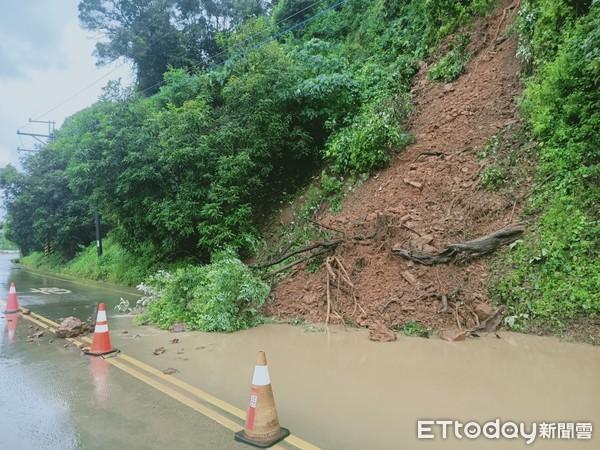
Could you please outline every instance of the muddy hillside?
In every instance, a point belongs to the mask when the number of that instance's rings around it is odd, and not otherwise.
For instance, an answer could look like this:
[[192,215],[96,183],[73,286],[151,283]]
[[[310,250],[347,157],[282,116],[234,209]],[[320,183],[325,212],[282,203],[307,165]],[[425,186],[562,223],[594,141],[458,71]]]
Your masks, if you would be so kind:
[[342,241],[316,273],[309,274],[300,264],[278,285],[268,312],[278,317],[301,317],[313,322],[344,323],[370,327],[372,339],[383,340],[396,338],[387,328],[401,327],[413,320],[422,327],[440,330],[474,330],[498,321],[486,293],[489,269],[489,255],[474,257],[468,252],[456,252],[450,261],[440,264],[424,264],[401,255],[438,254],[450,245],[480,238],[516,223],[520,207],[519,196],[502,196],[481,188],[481,173],[487,163],[478,156],[495,135],[511,136],[523,125],[517,114],[517,104],[522,88],[519,78],[519,63],[515,57],[517,37],[505,32],[516,16],[516,7],[506,0],[502,5],[472,29],[469,50],[472,56],[466,72],[451,84],[427,82],[427,70],[435,61],[423,63],[411,92],[415,110],[405,127],[416,137],[415,142],[395,157],[387,168],[369,179],[343,201],[341,213],[320,216],[319,224]]

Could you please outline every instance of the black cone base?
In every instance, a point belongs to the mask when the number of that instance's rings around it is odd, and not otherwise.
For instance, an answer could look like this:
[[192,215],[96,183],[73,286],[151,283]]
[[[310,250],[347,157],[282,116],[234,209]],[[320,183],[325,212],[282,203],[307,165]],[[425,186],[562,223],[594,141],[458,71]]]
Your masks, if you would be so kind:
[[245,443],[252,446],[260,448],[266,448],[270,447],[283,440],[290,435],[290,430],[280,426],[280,434],[277,438],[267,441],[261,441],[259,442],[248,439],[245,435],[244,430],[235,433],[235,440],[241,442]]

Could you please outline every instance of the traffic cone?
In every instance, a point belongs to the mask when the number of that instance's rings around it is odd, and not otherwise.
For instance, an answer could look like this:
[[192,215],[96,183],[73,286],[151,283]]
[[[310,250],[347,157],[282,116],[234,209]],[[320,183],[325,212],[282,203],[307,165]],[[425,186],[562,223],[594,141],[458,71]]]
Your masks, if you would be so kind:
[[286,438],[291,433],[287,428],[280,427],[275,405],[266,359],[265,353],[261,351],[258,355],[252,381],[251,393],[249,402],[244,430],[235,434],[235,440],[260,448],[267,448]]
[[18,314],[14,313],[10,314],[6,314],[7,327],[8,331],[9,341],[11,344],[14,340],[16,325],[17,327]]
[[17,297],[15,285],[14,283],[11,283],[7,300],[7,303],[5,313],[7,314],[14,313],[18,313],[20,310]]
[[92,342],[92,346],[90,350],[85,350],[84,353],[95,356],[100,356],[118,351],[111,346],[106,313],[106,308],[104,303],[99,303],[96,323]]

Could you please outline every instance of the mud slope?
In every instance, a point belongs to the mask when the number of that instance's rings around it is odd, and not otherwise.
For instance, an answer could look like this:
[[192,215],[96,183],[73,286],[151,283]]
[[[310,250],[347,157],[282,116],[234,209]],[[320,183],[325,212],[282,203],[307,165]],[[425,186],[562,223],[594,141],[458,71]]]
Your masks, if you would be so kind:
[[[515,221],[520,206],[512,201],[478,187],[482,165],[476,157],[488,140],[502,130],[521,126],[515,106],[522,89],[519,79],[519,64],[515,57],[516,41],[514,34],[507,38],[504,32],[517,13],[510,1],[505,1],[494,13],[476,26],[471,35],[470,50],[472,57],[466,73],[451,84],[427,82],[427,67],[424,63],[411,92],[416,110],[407,125],[417,140],[393,159],[389,167],[367,181],[344,201],[341,213],[321,217],[320,224],[344,233],[345,241],[335,253],[346,269],[354,287],[355,301],[350,288],[343,285],[339,291],[335,282],[330,288],[330,323],[340,323],[342,315],[346,322],[377,328],[376,324],[401,326],[409,320],[441,330],[458,327],[469,328],[487,317],[490,310],[486,293],[490,257],[433,266],[420,265],[391,255],[390,250],[393,246],[423,251],[441,250],[446,244],[475,239]],[[269,312],[279,317],[301,317],[314,322],[324,322],[327,316],[327,271],[324,264],[316,274],[309,274],[300,265],[278,286]],[[447,312],[441,312],[443,295],[450,300]],[[443,152],[443,157],[423,153]]]

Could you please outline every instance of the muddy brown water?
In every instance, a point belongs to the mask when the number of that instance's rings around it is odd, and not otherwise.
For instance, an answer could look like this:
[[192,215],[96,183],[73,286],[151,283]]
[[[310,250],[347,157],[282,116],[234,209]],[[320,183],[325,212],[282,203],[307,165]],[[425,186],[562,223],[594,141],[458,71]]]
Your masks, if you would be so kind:
[[[268,325],[232,334],[191,332],[175,334],[149,327],[133,326],[130,316],[115,313],[114,307],[122,296],[134,303],[136,291],[70,281],[15,269],[6,257],[0,256],[0,272],[3,292],[7,292],[10,281],[16,280],[20,303],[54,320],[71,313],[85,319],[99,299],[107,302],[112,344],[123,352],[158,369],[175,368],[179,372],[171,375],[245,410],[257,351],[266,351],[280,423],[302,439],[326,449],[482,449],[574,449],[599,448],[596,428],[590,440],[577,439],[576,424],[600,425],[600,347],[563,342],[556,339],[500,332],[500,339],[490,335],[457,343],[401,336],[392,343],[371,343],[367,331],[340,327]],[[26,321],[19,318],[14,342],[10,343],[4,318],[0,313],[0,396],[5,434],[0,448],[124,448],[240,448],[229,433],[195,411],[117,370],[94,367],[79,352],[63,348],[60,342],[25,343],[25,336],[31,332]],[[529,433],[533,423],[573,424],[572,439],[543,439],[537,435],[533,445],[527,445],[524,437],[490,439],[483,437],[457,439],[448,424],[449,437],[441,439],[442,425],[435,424],[420,431],[432,439],[417,439],[417,420],[475,422],[480,426],[497,421],[499,425],[524,422]],[[31,289],[45,289],[56,294],[32,293]],[[167,350],[156,357],[152,350],[162,346]],[[57,289],[71,290],[71,294],[57,294]]]
[[[178,377],[244,409],[257,351],[264,350],[267,356],[280,422],[295,434],[314,444],[328,449],[453,448],[526,448],[525,439],[458,439],[452,436],[441,440],[441,426],[433,427],[434,439],[417,440],[417,420],[458,420],[465,424],[475,420],[482,426],[491,421],[526,423],[528,433],[532,423],[585,423],[600,424],[600,348],[587,345],[561,342],[556,339],[508,333],[487,336],[458,343],[450,343],[439,340],[401,337],[395,343],[370,342],[366,331],[333,327],[276,325],[267,325],[233,334],[185,333],[176,334],[144,327],[135,331],[139,337],[117,332],[115,337],[123,351],[159,368],[172,367],[179,369]],[[592,431],[593,440],[572,439],[534,440],[534,448],[597,448],[598,440]],[[167,351],[159,356],[152,355],[152,349],[163,345]],[[127,318],[117,318],[116,327],[127,326]],[[169,343],[175,336],[180,340],[177,344]]]

